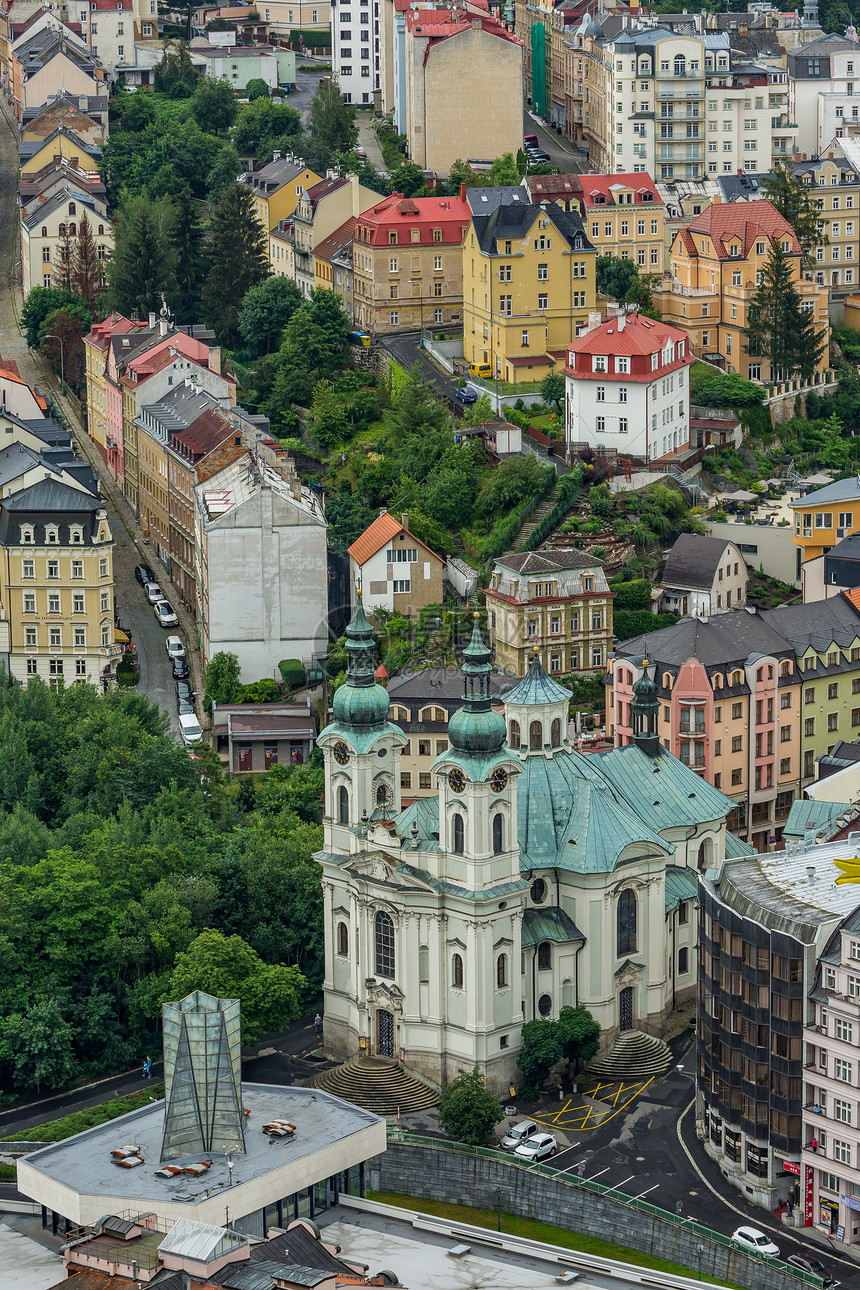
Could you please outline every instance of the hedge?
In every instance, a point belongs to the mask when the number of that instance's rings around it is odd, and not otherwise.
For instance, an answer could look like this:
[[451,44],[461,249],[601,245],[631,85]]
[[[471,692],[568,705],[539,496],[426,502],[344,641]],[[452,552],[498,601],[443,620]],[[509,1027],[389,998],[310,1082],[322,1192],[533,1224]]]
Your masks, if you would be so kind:
[[304,47],[313,48],[330,47],[332,42],[331,30],[322,29],[295,29],[290,32],[289,43],[299,45],[301,36]]

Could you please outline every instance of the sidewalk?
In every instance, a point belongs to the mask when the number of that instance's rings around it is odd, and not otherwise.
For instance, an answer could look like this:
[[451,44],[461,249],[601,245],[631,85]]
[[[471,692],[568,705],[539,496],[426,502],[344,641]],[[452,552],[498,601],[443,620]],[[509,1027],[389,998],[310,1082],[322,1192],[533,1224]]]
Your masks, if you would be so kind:
[[386,171],[387,168],[378,139],[372,125],[372,113],[364,113],[358,117],[357,123],[359,139],[359,145],[366,151],[368,162],[381,171]]

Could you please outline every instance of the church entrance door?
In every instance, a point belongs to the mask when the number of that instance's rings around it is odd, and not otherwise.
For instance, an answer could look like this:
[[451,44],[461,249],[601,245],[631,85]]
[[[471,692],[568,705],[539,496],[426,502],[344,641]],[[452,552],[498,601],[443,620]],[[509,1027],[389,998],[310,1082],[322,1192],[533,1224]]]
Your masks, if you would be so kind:
[[632,1029],[633,1025],[633,988],[629,986],[624,988],[620,991],[619,998],[619,1027],[621,1031],[626,1031]]
[[379,1055],[391,1058],[394,1054],[394,1018],[390,1011],[379,1009],[377,1015],[377,1026],[378,1030],[377,1049]]

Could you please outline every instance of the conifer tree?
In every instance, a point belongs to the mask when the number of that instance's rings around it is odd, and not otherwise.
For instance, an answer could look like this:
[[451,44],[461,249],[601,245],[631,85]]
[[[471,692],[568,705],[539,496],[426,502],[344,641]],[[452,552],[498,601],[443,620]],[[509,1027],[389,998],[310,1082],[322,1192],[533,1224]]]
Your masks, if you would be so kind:
[[174,271],[175,257],[170,237],[173,221],[173,207],[168,198],[162,198],[154,202],[142,195],[127,199],[117,214],[114,225],[114,250],[109,269],[109,295],[111,307],[130,317],[146,318],[149,312],[161,313],[162,294],[172,295],[174,288]]
[[215,331],[221,343],[232,346],[239,342],[238,322],[242,301],[247,291],[269,276],[270,271],[266,253],[267,235],[255,212],[251,192],[247,187],[232,184],[226,190],[213,212],[208,257],[210,266],[202,294],[202,307],[204,319]]
[[84,211],[79,226],[74,251],[71,276],[71,290],[84,299],[91,313],[95,317],[96,301],[102,290],[101,284],[102,264],[99,260],[96,244],[87,214]]
[[808,380],[813,375],[824,349],[824,334],[816,330],[814,311],[805,307],[793,275],[793,264],[789,253],[784,250],[781,238],[772,239],[771,249],[762,274],[762,279],[749,306],[746,334],[747,352],[752,356],[767,358],[771,363],[773,380],[788,380],[798,376]]
[[202,252],[203,235],[197,216],[197,206],[187,185],[176,203],[172,242],[176,258],[175,276],[176,288],[172,301],[173,310],[177,323],[184,325],[198,323],[200,315],[200,295],[204,279],[204,268]]
[[59,249],[60,261],[60,279],[58,283],[62,290],[72,291],[72,282],[74,259],[75,243],[70,231],[70,224],[62,224],[59,231],[60,235]]
[[815,262],[815,251],[818,246],[826,246],[829,239],[820,227],[814,186],[805,184],[795,172],[794,163],[781,161],[776,163],[773,171],[766,175],[761,182],[762,195],[768,199],[793,228],[801,245],[803,267],[808,268]]

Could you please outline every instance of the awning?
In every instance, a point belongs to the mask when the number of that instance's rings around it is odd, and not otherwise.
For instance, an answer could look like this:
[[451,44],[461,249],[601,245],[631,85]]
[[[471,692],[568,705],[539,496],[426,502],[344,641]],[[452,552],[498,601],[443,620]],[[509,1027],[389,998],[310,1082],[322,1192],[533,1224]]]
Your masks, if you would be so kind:
[[117,628],[115,630],[114,639],[116,643],[129,644],[131,639],[127,633]]

